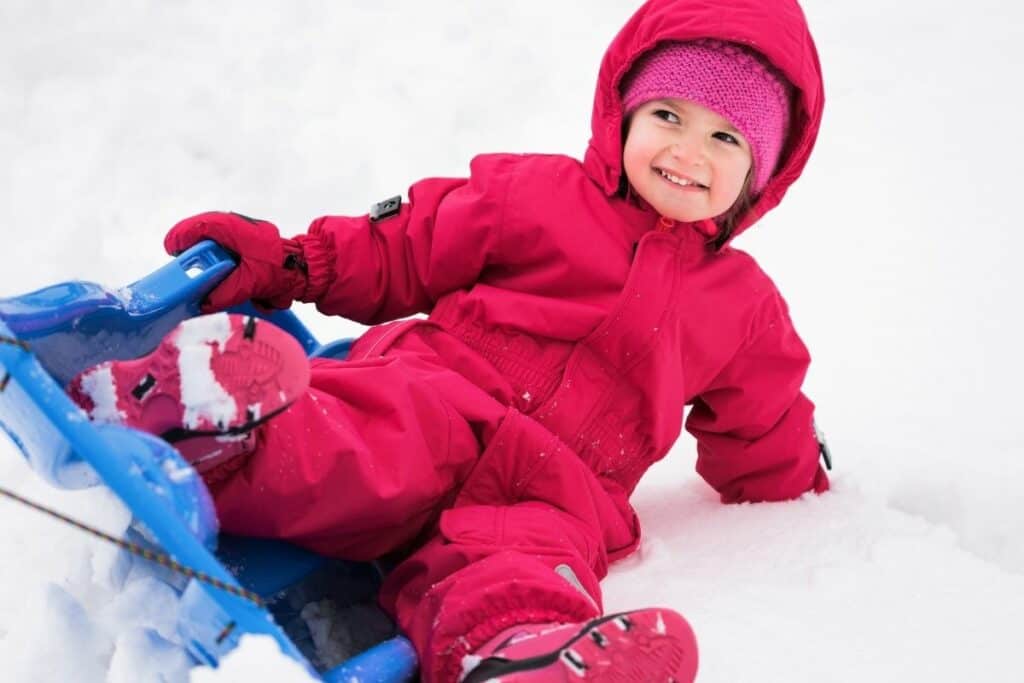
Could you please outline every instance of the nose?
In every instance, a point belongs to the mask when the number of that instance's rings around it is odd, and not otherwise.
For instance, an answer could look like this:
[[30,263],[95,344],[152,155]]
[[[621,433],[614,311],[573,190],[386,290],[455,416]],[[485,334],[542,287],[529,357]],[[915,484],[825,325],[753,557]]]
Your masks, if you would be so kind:
[[706,150],[703,140],[698,136],[689,132],[678,137],[670,147],[670,152],[676,160],[694,165],[702,165],[707,161]]

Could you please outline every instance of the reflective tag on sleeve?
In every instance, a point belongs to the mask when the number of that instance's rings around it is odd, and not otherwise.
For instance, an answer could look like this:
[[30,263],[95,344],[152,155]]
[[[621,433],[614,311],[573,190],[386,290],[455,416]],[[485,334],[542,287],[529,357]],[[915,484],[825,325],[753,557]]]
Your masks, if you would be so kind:
[[369,218],[373,223],[390,217],[399,214],[401,210],[401,196],[397,195],[370,206]]

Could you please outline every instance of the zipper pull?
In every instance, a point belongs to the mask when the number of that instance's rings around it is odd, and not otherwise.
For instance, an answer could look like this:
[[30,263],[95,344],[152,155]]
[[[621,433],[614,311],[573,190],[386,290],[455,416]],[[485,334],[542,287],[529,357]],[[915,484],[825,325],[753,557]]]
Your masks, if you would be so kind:
[[675,220],[660,216],[658,220],[656,228],[658,232],[669,233],[675,228],[676,222]]

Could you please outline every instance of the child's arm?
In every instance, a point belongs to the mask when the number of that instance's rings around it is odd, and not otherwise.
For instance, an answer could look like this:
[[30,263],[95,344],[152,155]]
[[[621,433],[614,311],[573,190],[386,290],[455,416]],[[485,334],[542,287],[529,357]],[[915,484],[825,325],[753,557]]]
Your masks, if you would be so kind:
[[472,285],[495,255],[500,240],[505,200],[516,157],[495,155],[474,158],[469,179],[426,179],[409,188],[409,201],[401,205],[399,213],[373,221],[369,216],[353,217],[325,216],[313,222],[307,235],[299,237],[310,280],[302,300],[315,302],[320,312],[338,314],[360,322],[373,324],[429,310],[441,295]]
[[791,499],[811,490],[819,493],[828,489],[828,478],[819,464],[819,446],[813,426],[813,406],[800,389],[810,361],[806,348],[794,330],[781,299],[776,299],[763,322],[740,351],[702,394],[695,399],[685,427],[698,441],[697,471],[721,494],[723,502],[767,501]]
[[402,204],[398,197],[378,205],[378,215],[354,217],[328,216],[313,221],[308,233],[284,240],[272,223],[232,213],[210,212],[193,216],[177,223],[164,238],[167,252],[175,255],[204,239],[212,239],[236,255],[239,265],[207,298],[203,306],[204,313],[221,310],[250,299],[268,307],[287,308],[294,299],[315,303],[321,311],[372,324],[430,310],[440,296],[475,283],[485,267],[494,260],[501,234],[505,201],[518,156],[490,155],[474,158],[469,179],[432,178],[418,182],[409,189],[409,203]]

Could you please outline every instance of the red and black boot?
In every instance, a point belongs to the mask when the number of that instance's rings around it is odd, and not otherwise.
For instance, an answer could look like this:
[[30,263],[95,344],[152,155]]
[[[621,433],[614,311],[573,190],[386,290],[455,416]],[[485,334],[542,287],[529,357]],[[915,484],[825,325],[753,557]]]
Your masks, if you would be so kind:
[[505,630],[483,646],[464,663],[465,674],[461,683],[484,683],[491,680],[511,683],[691,683],[696,675],[698,659],[696,642],[692,629],[682,616],[670,609],[652,608],[601,617],[582,624],[532,624],[516,626]]
[[268,322],[252,317],[220,313],[186,320],[169,333],[151,354],[137,359],[105,362],[82,372],[69,383],[68,394],[93,420],[127,425],[158,436],[173,444],[197,470],[204,473],[253,448],[254,428],[284,410],[309,387],[309,362],[300,344],[291,335]]

